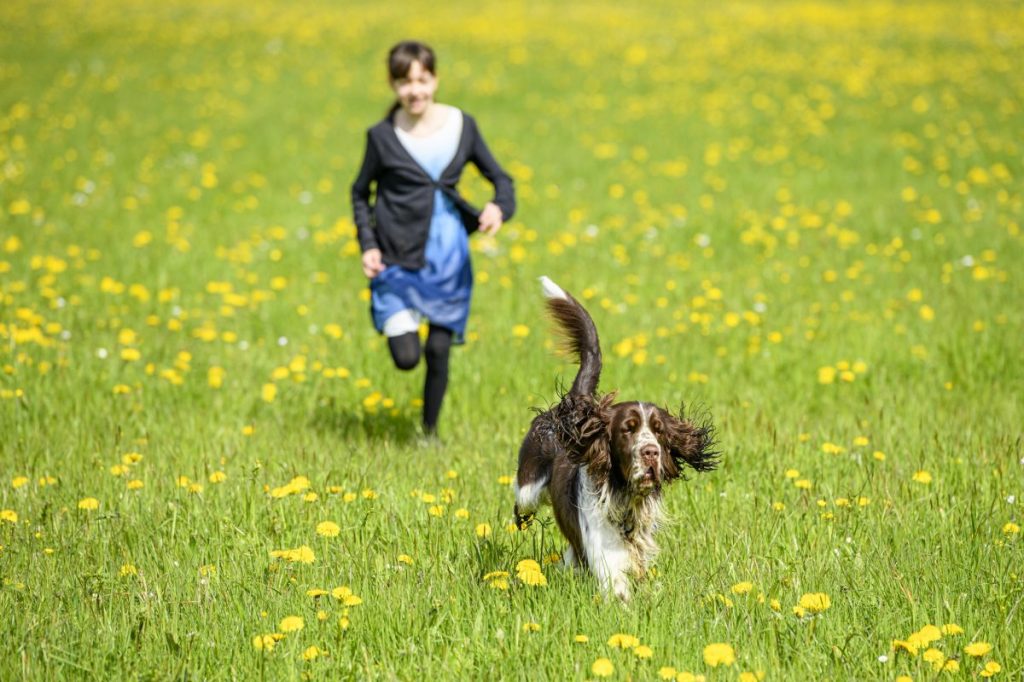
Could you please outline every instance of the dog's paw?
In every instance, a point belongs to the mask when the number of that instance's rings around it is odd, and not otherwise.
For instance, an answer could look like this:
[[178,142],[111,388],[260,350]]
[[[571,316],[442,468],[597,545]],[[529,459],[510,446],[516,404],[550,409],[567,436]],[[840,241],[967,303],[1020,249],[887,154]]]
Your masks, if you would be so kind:
[[629,602],[631,598],[629,580],[624,576],[619,576],[613,580],[612,586],[612,590],[615,596],[624,604]]
[[515,505],[514,511],[516,527],[520,530],[526,530],[533,522],[536,516],[535,512],[530,512],[525,514],[521,514],[518,505]]

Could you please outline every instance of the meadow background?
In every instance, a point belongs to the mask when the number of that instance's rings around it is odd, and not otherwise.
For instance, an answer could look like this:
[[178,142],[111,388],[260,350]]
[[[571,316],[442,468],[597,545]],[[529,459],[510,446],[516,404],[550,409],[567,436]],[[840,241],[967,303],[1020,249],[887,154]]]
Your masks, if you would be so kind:
[[[0,679],[290,679],[300,678],[806,680],[1019,678],[1024,665],[1022,514],[1024,285],[1022,281],[1024,10],[1020,2],[471,2],[425,3],[7,0],[0,11]],[[383,64],[387,47],[406,36],[430,41],[439,51],[440,99],[470,111],[517,184],[520,211],[495,238],[472,237],[477,284],[467,346],[455,349],[439,448],[417,440],[422,370],[400,375],[370,324],[348,197],[366,135],[391,102]],[[510,528],[516,449],[536,406],[547,406],[575,368],[555,351],[536,279],[546,273],[587,303],[601,332],[606,358],[603,388],[709,414],[717,427],[722,467],[671,488],[658,568],[627,607],[601,599],[592,579],[556,568],[563,543],[547,512],[528,532]],[[480,204],[489,187],[470,172],[463,187]]]

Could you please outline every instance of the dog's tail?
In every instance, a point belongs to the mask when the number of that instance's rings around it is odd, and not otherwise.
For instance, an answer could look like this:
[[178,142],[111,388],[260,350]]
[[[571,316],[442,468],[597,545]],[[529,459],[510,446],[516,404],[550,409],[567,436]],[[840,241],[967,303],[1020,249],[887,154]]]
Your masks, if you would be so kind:
[[543,275],[540,279],[544,294],[547,298],[547,308],[558,325],[567,343],[567,349],[577,357],[579,369],[569,395],[584,396],[591,396],[596,394],[602,367],[602,359],[598,335],[593,321],[586,309],[573,297],[547,277]]

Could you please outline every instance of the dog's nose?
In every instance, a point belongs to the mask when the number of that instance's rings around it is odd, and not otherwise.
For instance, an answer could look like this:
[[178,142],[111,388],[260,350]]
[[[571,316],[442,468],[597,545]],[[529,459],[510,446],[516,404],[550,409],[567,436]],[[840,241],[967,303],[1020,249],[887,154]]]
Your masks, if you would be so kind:
[[660,450],[658,446],[654,444],[646,444],[641,448],[640,453],[641,457],[645,460],[656,460],[660,454]]

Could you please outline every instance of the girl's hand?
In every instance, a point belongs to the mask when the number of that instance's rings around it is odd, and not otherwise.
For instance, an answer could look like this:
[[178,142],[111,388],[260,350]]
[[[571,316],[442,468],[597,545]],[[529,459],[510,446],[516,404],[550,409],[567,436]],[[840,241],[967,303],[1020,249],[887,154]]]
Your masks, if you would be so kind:
[[503,223],[503,215],[501,210],[497,205],[492,202],[488,202],[484,207],[480,215],[478,224],[481,232],[492,235],[497,233],[500,229]]
[[384,271],[385,267],[382,261],[380,249],[375,248],[366,250],[362,255],[362,266],[364,274],[367,278],[372,279]]

